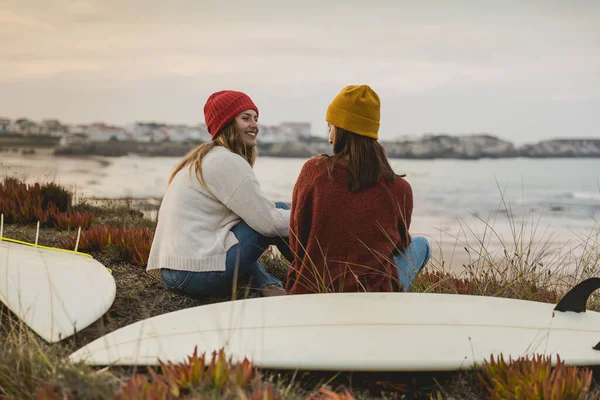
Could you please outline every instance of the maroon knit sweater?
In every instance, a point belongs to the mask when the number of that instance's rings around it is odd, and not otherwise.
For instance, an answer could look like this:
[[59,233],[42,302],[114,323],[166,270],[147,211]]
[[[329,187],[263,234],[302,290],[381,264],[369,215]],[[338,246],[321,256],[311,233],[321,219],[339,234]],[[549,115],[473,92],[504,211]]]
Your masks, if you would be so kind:
[[413,207],[413,197],[410,184],[399,176],[392,182],[381,181],[378,185],[353,193],[348,189],[349,170],[344,162],[338,162],[333,171],[331,179],[328,175],[326,163],[327,157],[316,157],[307,161],[302,169],[293,191],[289,238],[291,250],[295,256],[287,276],[286,287],[287,294],[299,294],[329,292],[387,292],[399,290],[398,273],[391,256],[406,248],[410,243],[409,229]]

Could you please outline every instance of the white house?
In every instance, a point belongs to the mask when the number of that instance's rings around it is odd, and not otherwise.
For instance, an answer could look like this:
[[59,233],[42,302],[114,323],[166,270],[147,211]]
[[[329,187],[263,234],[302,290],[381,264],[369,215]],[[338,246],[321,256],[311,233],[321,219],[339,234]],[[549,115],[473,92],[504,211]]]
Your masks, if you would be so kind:
[[211,137],[207,133],[204,135],[200,127],[196,127],[184,125],[171,125],[161,129],[158,131],[162,131],[166,132],[168,139],[173,142],[184,142],[190,140],[206,140]]
[[137,122],[128,127],[132,140],[144,142],[159,142],[163,141],[182,142],[189,140],[204,141],[210,140],[210,136],[205,124],[200,124],[195,126],[191,126],[182,124],[176,125],[170,125],[159,123],[153,123]]
[[53,119],[46,119],[41,121],[40,128],[40,132],[44,134],[54,136],[59,136],[57,137],[63,136],[66,132],[66,127],[61,124],[59,120]]
[[284,137],[279,134],[279,126],[274,126],[260,125],[259,132],[258,141],[261,143],[268,143],[266,144],[275,143],[281,143],[286,141]]
[[86,134],[88,127],[88,125],[82,124],[77,124],[73,125],[66,125],[66,129],[68,134]]
[[0,134],[7,134],[12,132],[11,121],[10,119],[6,118],[0,118]]
[[128,129],[131,135],[131,139],[134,140],[145,142],[159,141],[164,140],[165,136],[164,132],[162,133],[154,133],[157,129],[167,128],[167,125],[153,122],[148,123],[146,122],[136,122]]
[[293,142],[299,139],[304,138],[309,138],[311,135],[311,124],[303,122],[282,122],[279,127],[279,134],[283,136],[287,142]]
[[103,123],[96,123],[88,125],[84,130],[83,133],[86,133],[90,141],[101,142],[105,142],[111,140],[116,140],[123,141],[129,139],[129,134],[123,128],[114,126],[110,126]]
[[21,118],[14,121],[12,128],[13,133],[23,135],[36,135],[41,133],[40,125],[35,122],[25,118]]

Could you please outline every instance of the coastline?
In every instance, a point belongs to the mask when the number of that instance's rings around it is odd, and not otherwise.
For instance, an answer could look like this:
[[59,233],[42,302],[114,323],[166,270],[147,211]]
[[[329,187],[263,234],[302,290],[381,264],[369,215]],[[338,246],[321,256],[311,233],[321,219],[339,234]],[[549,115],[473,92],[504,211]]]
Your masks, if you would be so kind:
[[[517,146],[513,143],[488,134],[479,134],[454,136],[443,134],[428,134],[416,139],[379,140],[390,159],[423,160],[454,159],[463,160],[530,158],[600,158],[600,138],[566,139],[556,139],[544,140],[537,143]],[[157,141],[117,140],[93,141],[84,139],[70,140],[68,134],[62,138],[46,135],[33,135],[25,136],[0,134],[0,152],[17,151],[24,155],[35,153],[37,149],[52,149],[55,156],[91,156],[120,157],[134,154],[146,157],[181,157],[203,142],[198,140],[170,141]],[[332,147],[323,137],[300,137],[294,141],[269,143],[259,142],[258,147],[259,154],[264,157],[295,158],[306,158],[330,152]]]
[[[457,218],[429,216],[414,214],[410,230],[411,236],[425,236],[431,245],[431,258],[426,269],[430,272],[441,271],[450,272],[458,277],[467,277],[470,270],[484,263],[488,264],[495,263],[500,267],[505,259],[504,250],[519,252],[530,250],[532,263],[536,258],[545,265],[543,267],[555,271],[572,271],[578,267],[574,257],[585,248],[585,244],[599,239],[600,231],[600,223],[590,228],[570,229],[547,226],[532,227],[531,222],[523,221],[505,221],[466,223]],[[89,204],[102,207],[126,207],[139,211],[150,220],[156,222],[161,199],[157,198],[149,199],[132,198],[110,199],[86,199]],[[278,253],[276,247],[272,247],[272,252]]]
[[[0,162],[0,168],[9,174],[16,173],[30,183],[53,180],[74,190],[76,202],[82,198],[92,205],[121,204],[141,212],[152,221],[156,221],[168,172],[166,168],[174,159],[168,158],[150,158],[139,156],[116,158],[97,156],[80,156],[58,157],[53,155],[51,149],[45,149],[33,155],[24,156],[16,153],[5,153]],[[418,204],[415,209],[410,234],[425,236],[430,242],[432,249],[432,264],[452,270],[456,274],[468,273],[465,267],[479,262],[473,254],[482,246],[474,240],[471,230],[481,234],[487,230],[486,242],[491,254],[507,243],[514,246],[509,219],[504,215],[499,215],[491,227],[475,217],[465,221],[453,215],[469,207],[460,203],[462,209],[450,209],[446,212],[430,210],[431,200],[440,194],[430,194],[427,207]],[[290,159],[282,160],[280,170],[272,170],[274,161],[257,166],[257,174],[268,197],[275,201],[290,201],[288,197],[302,162],[294,162]],[[590,236],[593,223],[575,220],[566,227],[562,218],[546,234],[554,236],[555,248],[560,249],[576,246],[581,237]],[[419,183],[434,179],[422,174],[423,163],[419,163],[409,169],[415,189],[425,197],[426,192],[417,189]],[[156,167],[155,175],[146,175],[148,166]],[[111,193],[98,193],[97,188],[109,188]],[[554,219],[551,210],[547,212],[548,222]],[[147,186],[141,186],[135,181],[148,181]],[[470,165],[464,167],[467,171],[475,161],[464,161]],[[153,187],[153,194],[147,193],[147,187]],[[523,232],[521,240],[527,241],[527,234]],[[426,189],[439,184],[434,180]],[[538,232],[543,232],[547,226],[541,226]],[[113,190],[120,185],[124,185],[121,190]],[[460,195],[448,193],[451,198]],[[539,241],[541,235],[533,235]],[[108,180],[107,175],[116,176]]]

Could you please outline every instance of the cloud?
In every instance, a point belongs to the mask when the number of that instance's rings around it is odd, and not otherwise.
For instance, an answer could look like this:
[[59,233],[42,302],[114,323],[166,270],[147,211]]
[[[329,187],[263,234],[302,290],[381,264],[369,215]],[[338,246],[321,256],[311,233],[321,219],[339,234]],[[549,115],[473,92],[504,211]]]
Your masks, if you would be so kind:
[[[398,109],[410,110],[411,115],[404,115],[403,129],[410,133],[432,130],[517,131],[531,119],[537,119],[544,130],[553,129],[552,119],[562,114],[563,127],[576,116],[579,124],[590,130],[597,121],[587,107],[600,91],[598,72],[600,68],[600,7],[577,1],[568,5],[555,1],[525,5],[513,0],[486,5],[485,10],[466,0],[418,2],[374,0],[368,2],[352,0],[343,3],[311,0],[283,4],[273,1],[181,0],[175,3],[149,0],[144,3],[112,0],[59,0],[51,3],[38,0],[0,0],[0,110],[17,114],[46,115],[50,111],[67,120],[103,117],[109,122],[127,122],[146,114],[170,120],[198,120],[196,103],[202,103],[210,91],[225,87],[251,91],[265,106],[265,115],[273,123],[280,119],[307,119],[321,127],[323,111],[330,99],[346,84],[367,83],[376,87],[386,101],[386,116]],[[31,98],[54,98],[52,107],[45,101],[29,101],[15,105],[14,95],[25,92]]]
[[101,70],[96,64],[90,62],[79,60],[44,60],[46,61],[24,62],[16,62],[12,63],[0,62],[0,83],[8,81],[16,81],[26,79],[33,79],[50,78],[61,73],[84,72],[91,72]]
[[36,32],[43,31],[53,31],[54,27],[40,19],[8,10],[4,9],[0,9],[0,31],[4,36],[4,40],[9,39],[8,35],[12,38],[17,37],[17,33],[23,29],[32,30]]

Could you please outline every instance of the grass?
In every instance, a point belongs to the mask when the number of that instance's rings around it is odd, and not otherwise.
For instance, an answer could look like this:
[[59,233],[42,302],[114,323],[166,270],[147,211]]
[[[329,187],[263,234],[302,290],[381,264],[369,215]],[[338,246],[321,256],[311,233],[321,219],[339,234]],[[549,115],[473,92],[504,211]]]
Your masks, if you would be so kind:
[[[0,398],[21,399],[132,399],[213,398],[268,399],[431,398],[435,399],[530,398],[596,398],[599,388],[591,369],[560,366],[552,370],[541,358],[510,361],[496,360],[476,370],[453,373],[329,373],[256,370],[251,364],[232,365],[223,354],[204,356],[213,360],[210,369],[204,369],[203,354],[190,354],[189,362],[179,365],[164,365],[156,370],[117,367],[95,368],[69,362],[66,357],[74,350],[114,330],[145,318],[206,303],[229,300],[231,296],[200,301],[190,299],[166,290],[145,272],[133,252],[113,243],[109,246],[88,247],[94,257],[112,270],[117,286],[116,298],[110,310],[95,323],[72,337],[52,346],[40,340],[0,303]],[[460,273],[450,270],[444,257],[433,257],[424,272],[420,274],[412,288],[414,292],[496,296],[554,303],[575,283],[592,276],[600,276],[600,223],[570,247],[559,246],[551,232],[540,231],[539,220],[528,214],[520,221],[511,220],[511,238],[503,238],[494,227],[497,215],[491,215],[475,227],[461,222],[461,235],[444,235],[445,240],[452,240],[459,252],[467,253],[467,261]],[[124,235],[144,229],[153,231],[155,223],[127,204],[116,202],[101,206],[80,202],[67,205],[66,211],[93,214],[93,223],[87,232],[107,225]],[[75,230],[60,231],[50,225],[40,230],[39,243],[49,246],[72,245]],[[32,242],[36,239],[35,223],[15,221],[4,226],[4,237]],[[283,280],[288,266],[284,259],[273,253],[265,253],[261,259],[270,273]],[[600,299],[594,294],[588,303],[591,309],[600,310]],[[90,241],[106,241],[106,235],[96,233]],[[499,249],[492,248],[492,241],[502,243]],[[500,208],[510,211],[510,205],[502,203]],[[244,297],[247,293],[240,289],[236,296]],[[152,238],[135,236],[138,241]]]

